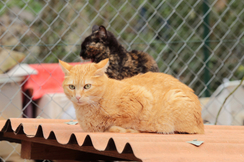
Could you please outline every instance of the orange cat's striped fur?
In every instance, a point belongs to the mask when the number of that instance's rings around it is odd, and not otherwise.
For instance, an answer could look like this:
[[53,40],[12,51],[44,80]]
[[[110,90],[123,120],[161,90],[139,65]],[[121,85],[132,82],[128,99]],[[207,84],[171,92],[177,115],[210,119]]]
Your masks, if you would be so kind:
[[65,74],[65,79],[63,83],[64,92],[71,101],[72,101],[76,111],[76,117],[81,127],[84,131],[95,132],[102,132],[106,131],[111,132],[146,132],[169,133],[179,132],[188,133],[204,133],[204,128],[201,116],[201,107],[198,98],[194,93],[192,89],[171,76],[163,73],[154,73],[150,72],[132,77],[121,81],[108,78],[105,73],[109,64],[108,59],[106,59],[96,64],[96,63],[85,64],[72,66],[60,60],[60,64]]

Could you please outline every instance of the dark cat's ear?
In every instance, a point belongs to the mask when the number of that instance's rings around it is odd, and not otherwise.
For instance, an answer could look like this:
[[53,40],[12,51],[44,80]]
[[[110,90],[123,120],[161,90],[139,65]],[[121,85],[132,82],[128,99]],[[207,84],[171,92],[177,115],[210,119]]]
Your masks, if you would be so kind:
[[105,27],[104,26],[100,26],[99,29],[99,37],[102,38],[107,38],[107,31]]
[[95,67],[98,69],[95,73],[95,74],[93,75],[98,77],[104,75],[105,71],[106,72],[109,65],[109,59],[107,59],[109,58],[105,59],[96,64],[95,63]]
[[59,65],[61,66],[63,73],[64,71],[65,76],[69,75],[69,72],[72,67],[72,65],[70,65],[67,63],[63,61],[59,60]]
[[94,25],[92,28],[92,33],[94,33],[94,32],[99,30],[99,26],[98,25]]

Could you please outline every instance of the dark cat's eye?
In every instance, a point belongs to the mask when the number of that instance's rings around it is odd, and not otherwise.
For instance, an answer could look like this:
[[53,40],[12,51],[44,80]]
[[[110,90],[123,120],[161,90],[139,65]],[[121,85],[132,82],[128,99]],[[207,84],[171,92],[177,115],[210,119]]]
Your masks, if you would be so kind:
[[89,89],[91,86],[91,84],[86,84],[84,87],[84,89]]
[[73,85],[69,85],[69,88],[73,90],[75,89],[75,86]]

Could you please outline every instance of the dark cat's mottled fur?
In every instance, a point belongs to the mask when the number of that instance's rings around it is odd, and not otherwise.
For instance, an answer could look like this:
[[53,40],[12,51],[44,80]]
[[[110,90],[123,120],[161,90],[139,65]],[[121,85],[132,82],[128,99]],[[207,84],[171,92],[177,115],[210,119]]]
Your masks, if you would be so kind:
[[100,26],[94,25],[92,29],[92,34],[85,38],[85,39],[81,45],[81,49],[80,56],[84,59],[90,59],[94,62],[97,63],[104,59],[109,58],[110,63],[106,73],[111,78],[120,80],[126,78],[131,77],[140,73],[145,73],[149,71],[155,72],[159,71],[157,64],[154,59],[150,55],[146,53],[141,51],[133,50],[130,52],[125,49],[117,40],[115,36],[110,32],[106,30],[105,26]]

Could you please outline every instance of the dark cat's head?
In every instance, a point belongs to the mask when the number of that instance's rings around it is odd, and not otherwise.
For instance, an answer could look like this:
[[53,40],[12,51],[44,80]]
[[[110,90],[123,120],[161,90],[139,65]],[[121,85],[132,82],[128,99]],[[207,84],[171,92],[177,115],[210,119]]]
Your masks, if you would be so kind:
[[103,59],[108,58],[109,56],[110,51],[113,47],[115,50],[118,46],[118,42],[114,35],[111,32],[107,31],[105,27],[104,26],[100,26],[94,25],[92,29],[92,34],[85,38],[81,45],[81,49],[80,56],[84,59],[91,59],[93,62],[96,57],[101,57],[102,54]]

